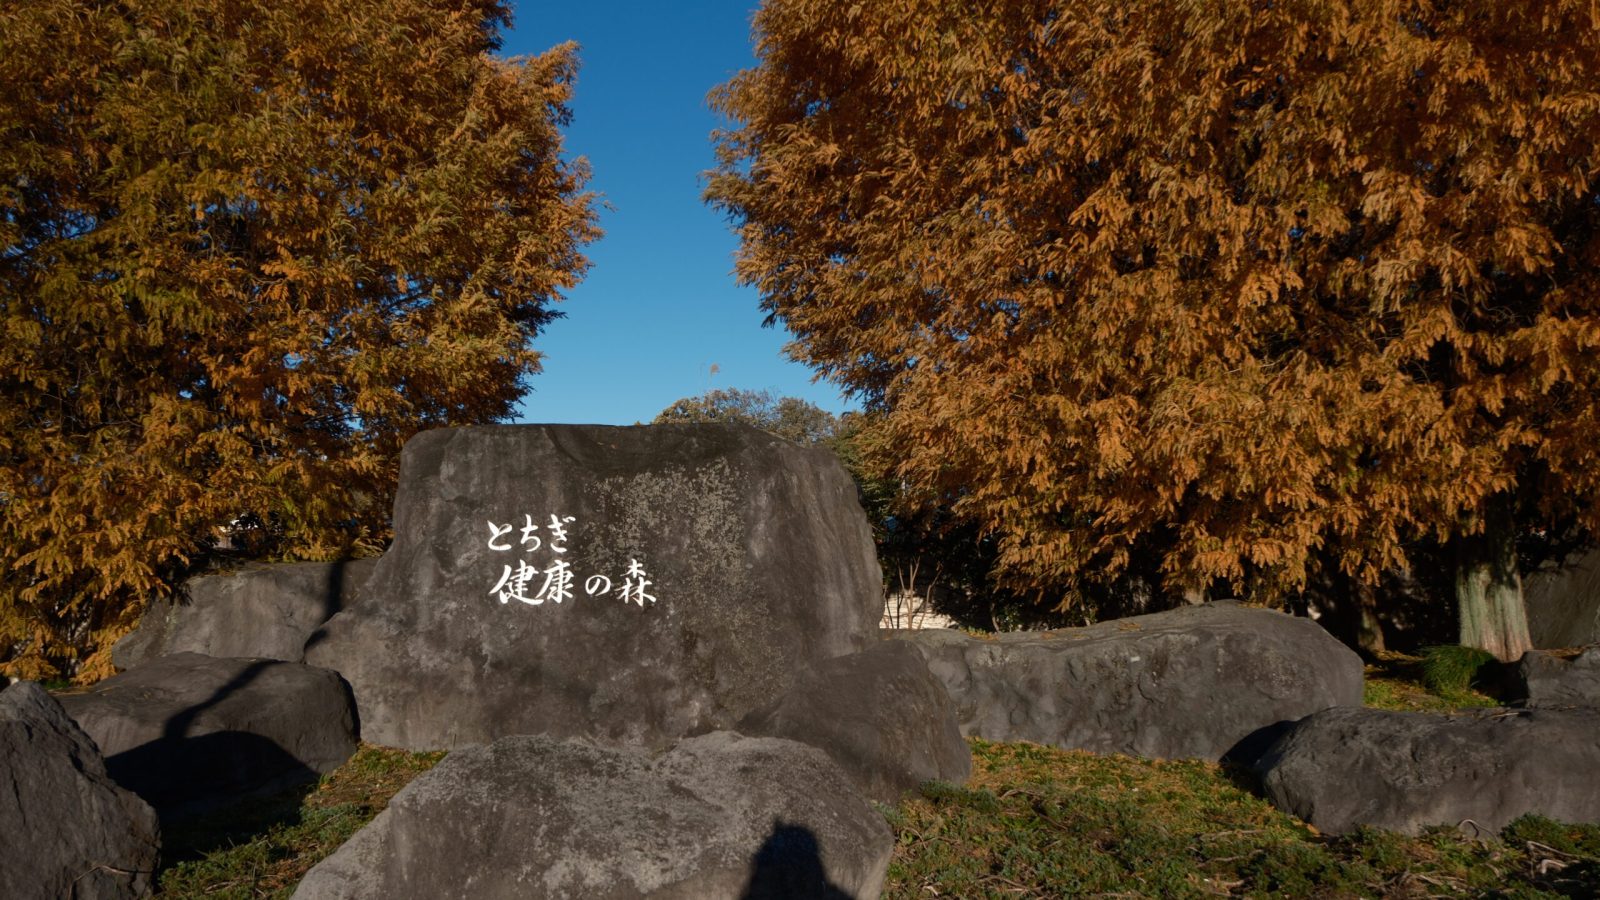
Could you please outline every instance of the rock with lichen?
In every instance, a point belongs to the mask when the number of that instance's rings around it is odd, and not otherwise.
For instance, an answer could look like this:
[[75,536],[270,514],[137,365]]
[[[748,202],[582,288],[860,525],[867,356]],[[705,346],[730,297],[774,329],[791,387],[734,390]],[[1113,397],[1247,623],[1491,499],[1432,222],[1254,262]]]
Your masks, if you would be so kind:
[[881,573],[854,484],[832,453],[796,446],[749,427],[728,425],[588,426],[526,425],[435,430],[413,437],[404,450],[394,517],[395,540],[364,587],[364,603],[338,614],[307,642],[307,662],[339,671],[353,687],[365,740],[408,749],[446,749],[517,734],[541,734],[661,748],[687,735],[728,727],[775,698],[812,662],[861,650],[873,634],[882,605]]

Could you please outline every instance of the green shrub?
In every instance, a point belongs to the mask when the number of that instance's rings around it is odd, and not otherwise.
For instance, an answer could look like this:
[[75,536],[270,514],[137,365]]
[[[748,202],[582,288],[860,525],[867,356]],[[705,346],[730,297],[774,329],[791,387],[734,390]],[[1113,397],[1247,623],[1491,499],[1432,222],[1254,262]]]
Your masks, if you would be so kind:
[[1451,645],[1428,647],[1423,652],[1423,680],[1425,685],[1435,693],[1446,696],[1463,693],[1484,682],[1485,669],[1496,662],[1495,657],[1487,651],[1476,648]]

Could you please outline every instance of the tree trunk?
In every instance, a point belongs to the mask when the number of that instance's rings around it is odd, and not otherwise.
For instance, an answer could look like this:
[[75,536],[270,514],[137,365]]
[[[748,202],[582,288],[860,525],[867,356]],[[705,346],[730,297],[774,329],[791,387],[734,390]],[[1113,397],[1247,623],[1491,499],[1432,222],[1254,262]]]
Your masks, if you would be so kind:
[[1357,598],[1357,644],[1366,655],[1374,657],[1386,651],[1385,639],[1377,608],[1376,590],[1372,586],[1358,581],[1355,586]]
[[1515,531],[1510,494],[1501,493],[1489,498],[1485,503],[1480,533],[1457,537],[1455,587],[1460,620],[1460,645],[1485,649],[1503,662],[1514,662],[1532,648],[1515,549]]

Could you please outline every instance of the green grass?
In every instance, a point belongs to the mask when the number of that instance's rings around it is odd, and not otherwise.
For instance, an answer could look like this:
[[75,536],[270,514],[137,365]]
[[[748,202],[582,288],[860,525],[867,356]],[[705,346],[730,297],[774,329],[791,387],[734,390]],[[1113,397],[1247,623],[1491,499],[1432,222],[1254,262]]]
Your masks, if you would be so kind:
[[[1534,817],[1519,819],[1498,835],[1473,837],[1445,827],[1412,837],[1372,829],[1333,838],[1275,809],[1251,792],[1247,776],[1217,765],[1194,761],[1156,761],[1058,750],[1031,744],[972,741],[975,777],[965,786],[931,784],[887,813],[897,842],[884,893],[885,898],[1142,897],[1600,897],[1600,826],[1565,825]],[[364,747],[348,762],[314,787],[249,803],[167,832],[166,868],[159,874],[159,898],[287,898],[304,874],[380,811],[397,790],[443,757]],[[1494,704],[1493,698],[1471,690],[1438,692],[1423,683],[1423,658],[1388,654],[1367,672],[1367,705],[1390,709],[1439,711]]]
[[973,742],[975,776],[966,786],[930,785],[890,814],[898,840],[885,898],[1067,896],[1204,897],[1592,896],[1600,887],[1600,827],[1560,825],[1530,816],[1512,824],[1500,838],[1476,839],[1445,827],[1414,837],[1368,829],[1343,837],[1326,837],[1247,791],[1238,775],[1216,765],[1192,761],[1153,761],[1058,750],[1034,745]]
[[1383,653],[1377,662],[1367,666],[1365,673],[1364,702],[1367,707],[1404,711],[1447,712],[1459,709],[1494,707],[1501,704],[1495,698],[1479,689],[1485,685],[1474,682],[1470,676],[1464,682],[1455,674],[1440,675],[1439,670],[1449,667],[1433,662],[1437,674],[1432,678],[1428,677],[1430,658],[1396,653]]
[[1487,651],[1477,648],[1452,645],[1427,647],[1423,652],[1422,663],[1422,681],[1429,689],[1442,695],[1459,694],[1484,685],[1498,665],[1495,657]]

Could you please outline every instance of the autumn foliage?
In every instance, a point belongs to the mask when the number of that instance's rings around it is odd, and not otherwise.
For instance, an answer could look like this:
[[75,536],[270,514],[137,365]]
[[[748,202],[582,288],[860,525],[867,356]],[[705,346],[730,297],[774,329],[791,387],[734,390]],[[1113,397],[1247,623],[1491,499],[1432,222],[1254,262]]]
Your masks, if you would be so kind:
[[726,423],[750,425],[802,446],[831,445],[842,432],[839,421],[833,414],[803,399],[785,396],[775,397],[770,392],[744,389],[713,389],[700,396],[683,398],[672,403],[654,418],[652,424]]
[[540,359],[529,344],[587,265],[579,248],[595,234],[583,166],[561,161],[561,136],[576,62],[572,45],[515,62],[491,58],[508,10],[495,0],[134,0],[121,4],[36,0],[0,9],[0,515],[0,659],[9,673],[37,678],[65,671],[129,626],[147,597],[164,592],[229,531],[274,554],[323,557],[382,539],[400,444],[422,427],[505,419]]
[[[741,228],[740,274],[796,338],[796,356],[857,392],[880,413],[880,461],[1001,537],[1000,562],[1011,581],[1064,605],[1152,558],[1166,591],[1282,598],[1325,569],[1368,583],[1407,564],[1417,542],[1444,543],[1458,558],[1458,588],[1515,594],[1514,534],[1600,534],[1600,23],[1588,0],[1511,3],[1010,0],[981,4],[912,0],[769,0],[755,20],[760,62],[713,95],[736,125],[719,140],[722,163],[708,194]],[[1515,644],[1517,607],[1475,639]]]

